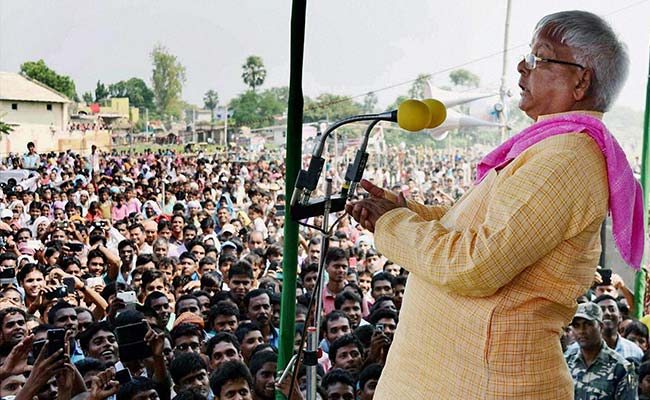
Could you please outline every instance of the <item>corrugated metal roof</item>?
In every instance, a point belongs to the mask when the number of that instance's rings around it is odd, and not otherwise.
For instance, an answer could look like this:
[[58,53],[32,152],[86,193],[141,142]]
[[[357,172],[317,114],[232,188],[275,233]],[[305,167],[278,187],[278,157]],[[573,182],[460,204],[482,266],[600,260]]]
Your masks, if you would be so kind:
[[56,91],[39,82],[16,73],[0,71],[0,100],[34,101],[56,103],[70,103],[69,99]]

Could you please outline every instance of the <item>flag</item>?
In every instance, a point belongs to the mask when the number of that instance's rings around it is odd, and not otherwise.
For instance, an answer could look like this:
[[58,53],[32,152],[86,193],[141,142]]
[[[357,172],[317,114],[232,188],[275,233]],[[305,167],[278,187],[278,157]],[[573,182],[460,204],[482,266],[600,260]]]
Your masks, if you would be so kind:
[[[648,197],[650,190],[650,100],[650,61],[649,64],[648,78],[646,92],[646,102],[644,122],[641,173],[641,183],[644,195],[644,213],[645,211],[644,221],[647,221],[648,207]],[[644,254],[644,259],[642,262],[642,268],[636,273],[635,280],[635,304],[634,309],[635,313],[635,317],[640,318],[644,315],[646,305],[644,301],[646,285],[646,272],[644,268],[646,261],[647,254]]]

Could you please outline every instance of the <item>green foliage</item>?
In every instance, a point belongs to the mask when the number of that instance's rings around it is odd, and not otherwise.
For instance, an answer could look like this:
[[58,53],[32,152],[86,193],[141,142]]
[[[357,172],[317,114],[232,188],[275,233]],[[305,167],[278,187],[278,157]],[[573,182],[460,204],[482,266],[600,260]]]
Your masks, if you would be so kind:
[[430,75],[424,74],[420,74],[413,83],[411,87],[408,92],[408,96],[411,98],[422,99],[425,97],[425,88],[430,77]]
[[150,110],[154,109],[154,95],[150,88],[147,85],[144,80],[135,77],[125,81],[120,81],[113,84],[109,85],[108,89],[111,97],[120,98],[128,97],[130,106],[140,108],[145,108]]
[[180,117],[182,110],[181,101],[180,97],[182,92],[183,85],[186,80],[186,71],[184,66],[178,61],[177,57],[169,53],[167,49],[161,45],[157,45],[151,53],[151,57],[153,66],[152,77],[152,89],[157,110],[162,115]]
[[98,80],[96,85],[95,94],[95,102],[97,102],[98,103],[108,99],[109,95],[109,92],[106,86]]
[[219,98],[218,93],[214,90],[211,89],[206,92],[203,99],[205,107],[205,108],[210,110],[211,112],[211,118],[214,119],[214,111],[218,104]]
[[281,101],[278,97],[278,91],[269,89],[259,94],[252,90],[248,90],[231,101],[229,106],[233,111],[232,119],[235,124],[247,126],[251,128],[257,128],[274,124],[274,117],[282,114],[286,109],[286,104]]
[[87,104],[90,104],[94,102],[94,96],[92,92],[84,92],[82,96],[83,101]]
[[453,84],[458,87],[473,88],[477,88],[480,84],[480,77],[468,70],[464,69],[458,69],[450,72],[449,77]]
[[395,101],[386,108],[386,111],[390,111],[395,110],[398,108],[401,103],[409,99],[409,97],[401,95],[402,96],[398,96]]
[[242,78],[245,84],[250,87],[251,91],[256,91],[256,88],[260,86],[264,83],[266,76],[267,72],[262,61],[261,57],[252,55],[248,57],[244,65],[242,65],[243,72],[242,73]]
[[29,77],[38,81],[63,94],[69,98],[78,101],[78,98],[74,82],[69,76],[60,75],[48,67],[42,59],[41,59],[36,62],[29,61],[24,63],[20,66],[20,71]]
[[371,114],[375,112],[377,106],[378,100],[377,95],[373,92],[368,92],[364,98],[362,106],[363,113],[367,114]]
[[[7,123],[1,120],[0,121],[0,134],[8,134],[12,132],[14,128],[12,127],[15,125]],[[0,115],[0,118],[5,116],[6,114],[7,113]]]
[[353,101],[350,97],[326,93],[323,93],[313,100],[305,96],[305,104],[303,118],[303,122],[315,122],[325,120],[332,122],[355,115],[362,114],[362,105]]

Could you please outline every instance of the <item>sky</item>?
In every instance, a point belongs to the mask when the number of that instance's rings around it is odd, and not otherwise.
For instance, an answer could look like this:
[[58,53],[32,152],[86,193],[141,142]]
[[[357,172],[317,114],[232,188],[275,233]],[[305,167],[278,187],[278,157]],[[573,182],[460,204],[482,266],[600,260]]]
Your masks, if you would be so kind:
[[[43,59],[51,68],[74,79],[78,94],[94,90],[97,80],[107,84],[139,76],[150,84],[151,70],[150,51],[158,44],[165,46],[186,68],[188,74],[182,97],[192,104],[202,105],[203,94],[210,89],[217,90],[222,104],[247,89],[241,78],[242,66],[249,55],[261,55],[267,70],[267,78],[262,88],[289,85],[290,0],[191,0],[31,1],[0,0],[0,70],[18,72],[21,62]],[[478,74],[484,88],[498,88],[500,83],[507,0],[471,0],[452,2],[436,0],[313,0],[307,2],[307,12],[303,82],[304,95],[314,97],[323,92],[360,97],[371,91],[377,92],[381,108],[393,102],[398,95],[405,94],[418,73],[432,74],[433,85],[447,85],[449,71],[461,67]],[[617,103],[639,110],[644,109],[650,47],[650,0],[512,0],[507,71],[507,84],[518,97],[516,64],[520,56],[526,53],[535,24],[544,15],[562,10],[579,9],[590,11],[605,17],[628,46],[631,60],[630,75]]]

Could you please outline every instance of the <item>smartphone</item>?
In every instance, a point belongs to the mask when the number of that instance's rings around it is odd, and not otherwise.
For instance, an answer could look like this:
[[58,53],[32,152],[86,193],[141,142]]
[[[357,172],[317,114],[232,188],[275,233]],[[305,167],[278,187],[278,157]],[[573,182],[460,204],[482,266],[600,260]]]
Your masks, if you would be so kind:
[[75,283],[75,279],[70,277],[67,277],[62,280],[66,288],[68,293],[74,293],[76,284]]
[[46,341],[45,339],[41,340],[33,341],[32,346],[32,355],[35,360],[39,355],[43,348]]
[[15,279],[15,268],[13,267],[3,267],[5,268],[0,267],[0,279],[0,284],[3,285],[10,284],[14,283]]
[[601,286],[602,285],[611,285],[611,281],[612,271],[611,269],[602,269],[598,270],[598,271],[601,276],[602,280]]
[[375,325],[375,331],[382,334],[384,333],[384,325],[379,323]]
[[132,381],[132,377],[129,370],[125,368],[115,372],[115,380],[117,380],[118,381],[120,385],[124,385]]
[[128,361],[141,360],[152,356],[152,352],[150,346],[143,340],[150,327],[145,320],[137,323],[122,326],[115,329],[117,339],[120,358],[122,362]]
[[68,291],[66,286],[58,286],[54,291],[48,292],[45,293],[45,298],[48,300],[53,300],[57,298],[63,298],[67,296],[68,295]]
[[137,299],[135,291],[126,291],[124,292],[118,292],[116,296],[118,300],[119,299],[125,303],[127,309],[135,309],[135,307]]
[[69,242],[65,245],[73,252],[81,252],[83,249],[83,244],[81,243]]
[[65,340],[65,329],[51,329],[47,331],[47,338],[48,342],[47,351],[46,355],[49,357],[53,355],[57,351],[64,348]]
[[93,277],[86,279],[85,283],[88,287],[92,288],[96,286],[104,286],[105,284],[103,278],[99,277]]
[[28,240],[25,245],[26,248],[30,249],[35,251],[40,249],[42,246],[42,244],[40,240]]

